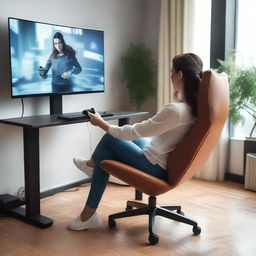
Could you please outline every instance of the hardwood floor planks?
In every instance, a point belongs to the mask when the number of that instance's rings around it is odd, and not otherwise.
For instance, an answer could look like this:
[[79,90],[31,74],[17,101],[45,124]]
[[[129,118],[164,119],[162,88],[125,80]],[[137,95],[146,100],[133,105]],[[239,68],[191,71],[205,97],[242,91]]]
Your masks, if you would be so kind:
[[[110,184],[107,189],[98,211],[103,220],[103,226],[93,230],[81,231],[71,231],[66,229],[66,223],[80,213],[89,190],[89,186],[79,187],[79,191],[63,192],[41,200],[41,213],[55,220],[53,226],[47,229],[40,229],[9,217],[0,217],[0,256],[62,256],[99,255],[103,256],[108,255],[114,256],[119,255],[128,256],[147,255],[156,255],[209,256],[213,255],[224,256],[255,256],[256,248],[255,238],[256,234],[256,193],[244,190],[241,184],[229,182],[211,182],[194,179],[185,183],[179,187],[165,194],[158,197],[158,205],[164,205],[173,204],[182,206],[182,210],[187,215],[196,220],[202,228],[201,236],[193,236],[192,227],[185,224],[175,222],[161,217],[157,217],[155,231],[160,237],[159,245],[151,246],[147,245],[148,233],[148,216],[139,216],[116,220],[118,226],[114,229],[109,229],[107,225],[108,215],[125,209],[126,200],[134,200],[134,188]],[[148,202],[145,194],[143,202]]]

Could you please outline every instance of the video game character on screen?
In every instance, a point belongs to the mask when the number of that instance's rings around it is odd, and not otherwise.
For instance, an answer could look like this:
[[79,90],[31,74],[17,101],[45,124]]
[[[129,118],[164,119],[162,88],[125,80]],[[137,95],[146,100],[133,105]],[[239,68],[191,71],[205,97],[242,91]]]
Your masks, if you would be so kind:
[[8,18],[9,32],[9,43],[11,71],[11,89],[12,97],[24,97],[60,95],[87,93],[104,92],[105,88],[104,61],[104,31],[99,30],[45,23],[14,18]]
[[68,92],[72,91],[73,84],[72,81],[72,75],[79,74],[82,70],[81,66],[78,61],[76,57],[76,52],[71,46],[67,45],[62,34],[60,32],[56,32],[53,37],[52,43],[53,45],[52,53],[46,63],[45,67],[39,66],[39,72],[40,76],[46,80],[48,72],[51,67],[52,73],[52,93],[64,92]]

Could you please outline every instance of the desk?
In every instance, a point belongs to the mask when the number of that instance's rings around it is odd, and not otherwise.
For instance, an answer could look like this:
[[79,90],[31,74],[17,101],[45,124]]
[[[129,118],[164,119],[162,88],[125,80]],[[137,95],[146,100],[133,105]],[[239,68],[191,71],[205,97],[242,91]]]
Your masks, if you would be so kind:
[[[80,120],[75,120],[69,121],[58,119],[56,115],[40,115],[36,116],[13,118],[0,120],[0,123],[23,127],[24,157],[25,187],[25,194],[26,198],[25,205],[26,205],[25,209],[17,206],[21,206],[23,203],[13,196],[7,195],[0,195],[0,204],[4,205],[8,204],[7,214],[14,217],[41,228],[46,228],[52,225],[53,220],[45,216],[40,215],[40,181],[39,172],[40,174],[39,165],[39,129],[41,128],[55,126],[66,125],[90,121],[88,119]],[[108,117],[104,117],[104,120],[118,120],[120,126],[130,123],[128,118],[146,115],[149,113],[145,112],[135,112],[113,111],[111,112],[115,115]],[[136,190],[136,199],[142,199],[142,193]]]

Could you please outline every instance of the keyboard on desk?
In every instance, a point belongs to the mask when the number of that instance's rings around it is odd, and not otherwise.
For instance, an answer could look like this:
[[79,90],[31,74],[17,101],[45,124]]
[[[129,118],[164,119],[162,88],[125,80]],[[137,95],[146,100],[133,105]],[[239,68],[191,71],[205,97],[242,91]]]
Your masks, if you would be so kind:
[[[81,112],[73,112],[71,113],[66,113],[60,114],[56,117],[59,119],[68,120],[89,120],[89,118]],[[113,113],[106,111],[99,111],[98,113],[103,117],[113,116]]]

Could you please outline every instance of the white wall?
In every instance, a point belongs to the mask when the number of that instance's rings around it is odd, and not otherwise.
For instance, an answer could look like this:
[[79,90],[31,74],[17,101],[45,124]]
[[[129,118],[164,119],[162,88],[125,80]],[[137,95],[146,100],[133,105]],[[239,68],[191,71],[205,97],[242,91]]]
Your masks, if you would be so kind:
[[[149,1],[148,4],[147,8],[145,11],[145,15],[144,32],[143,37],[144,35],[144,41],[145,45],[153,51],[153,55],[156,61],[158,60],[158,39],[159,35],[160,15],[160,0],[152,0],[154,1]],[[150,112],[150,116],[151,116],[156,113],[157,109],[157,97],[152,97],[145,101],[145,102],[142,106],[142,110]]]
[[[36,0],[14,0],[8,1],[0,0],[0,118],[6,118],[17,117],[21,115],[21,104],[20,99],[11,99],[10,88],[7,17],[16,17],[43,22],[104,30],[105,42],[105,73],[106,93],[71,95],[63,96],[63,112],[79,111],[85,108],[94,107],[98,110],[126,110],[130,109],[127,91],[121,80],[120,59],[130,42],[144,43],[153,50],[155,56],[157,56],[159,6],[161,1],[149,0],[56,0],[46,0],[42,1]],[[72,125],[40,129],[40,167],[41,191],[71,183],[86,177],[74,168],[72,162],[72,155],[78,155],[90,157],[91,152],[89,135],[86,124],[76,124]],[[22,128],[0,124],[0,194],[6,193],[15,194],[18,188],[24,185],[23,146]],[[49,106],[48,97],[40,97],[36,98],[25,98],[25,116],[49,113]],[[100,130],[89,125],[91,134],[93,149],[103,134]],[[155,112],[155,99],[151,99],[143,106],[143,110]]]

